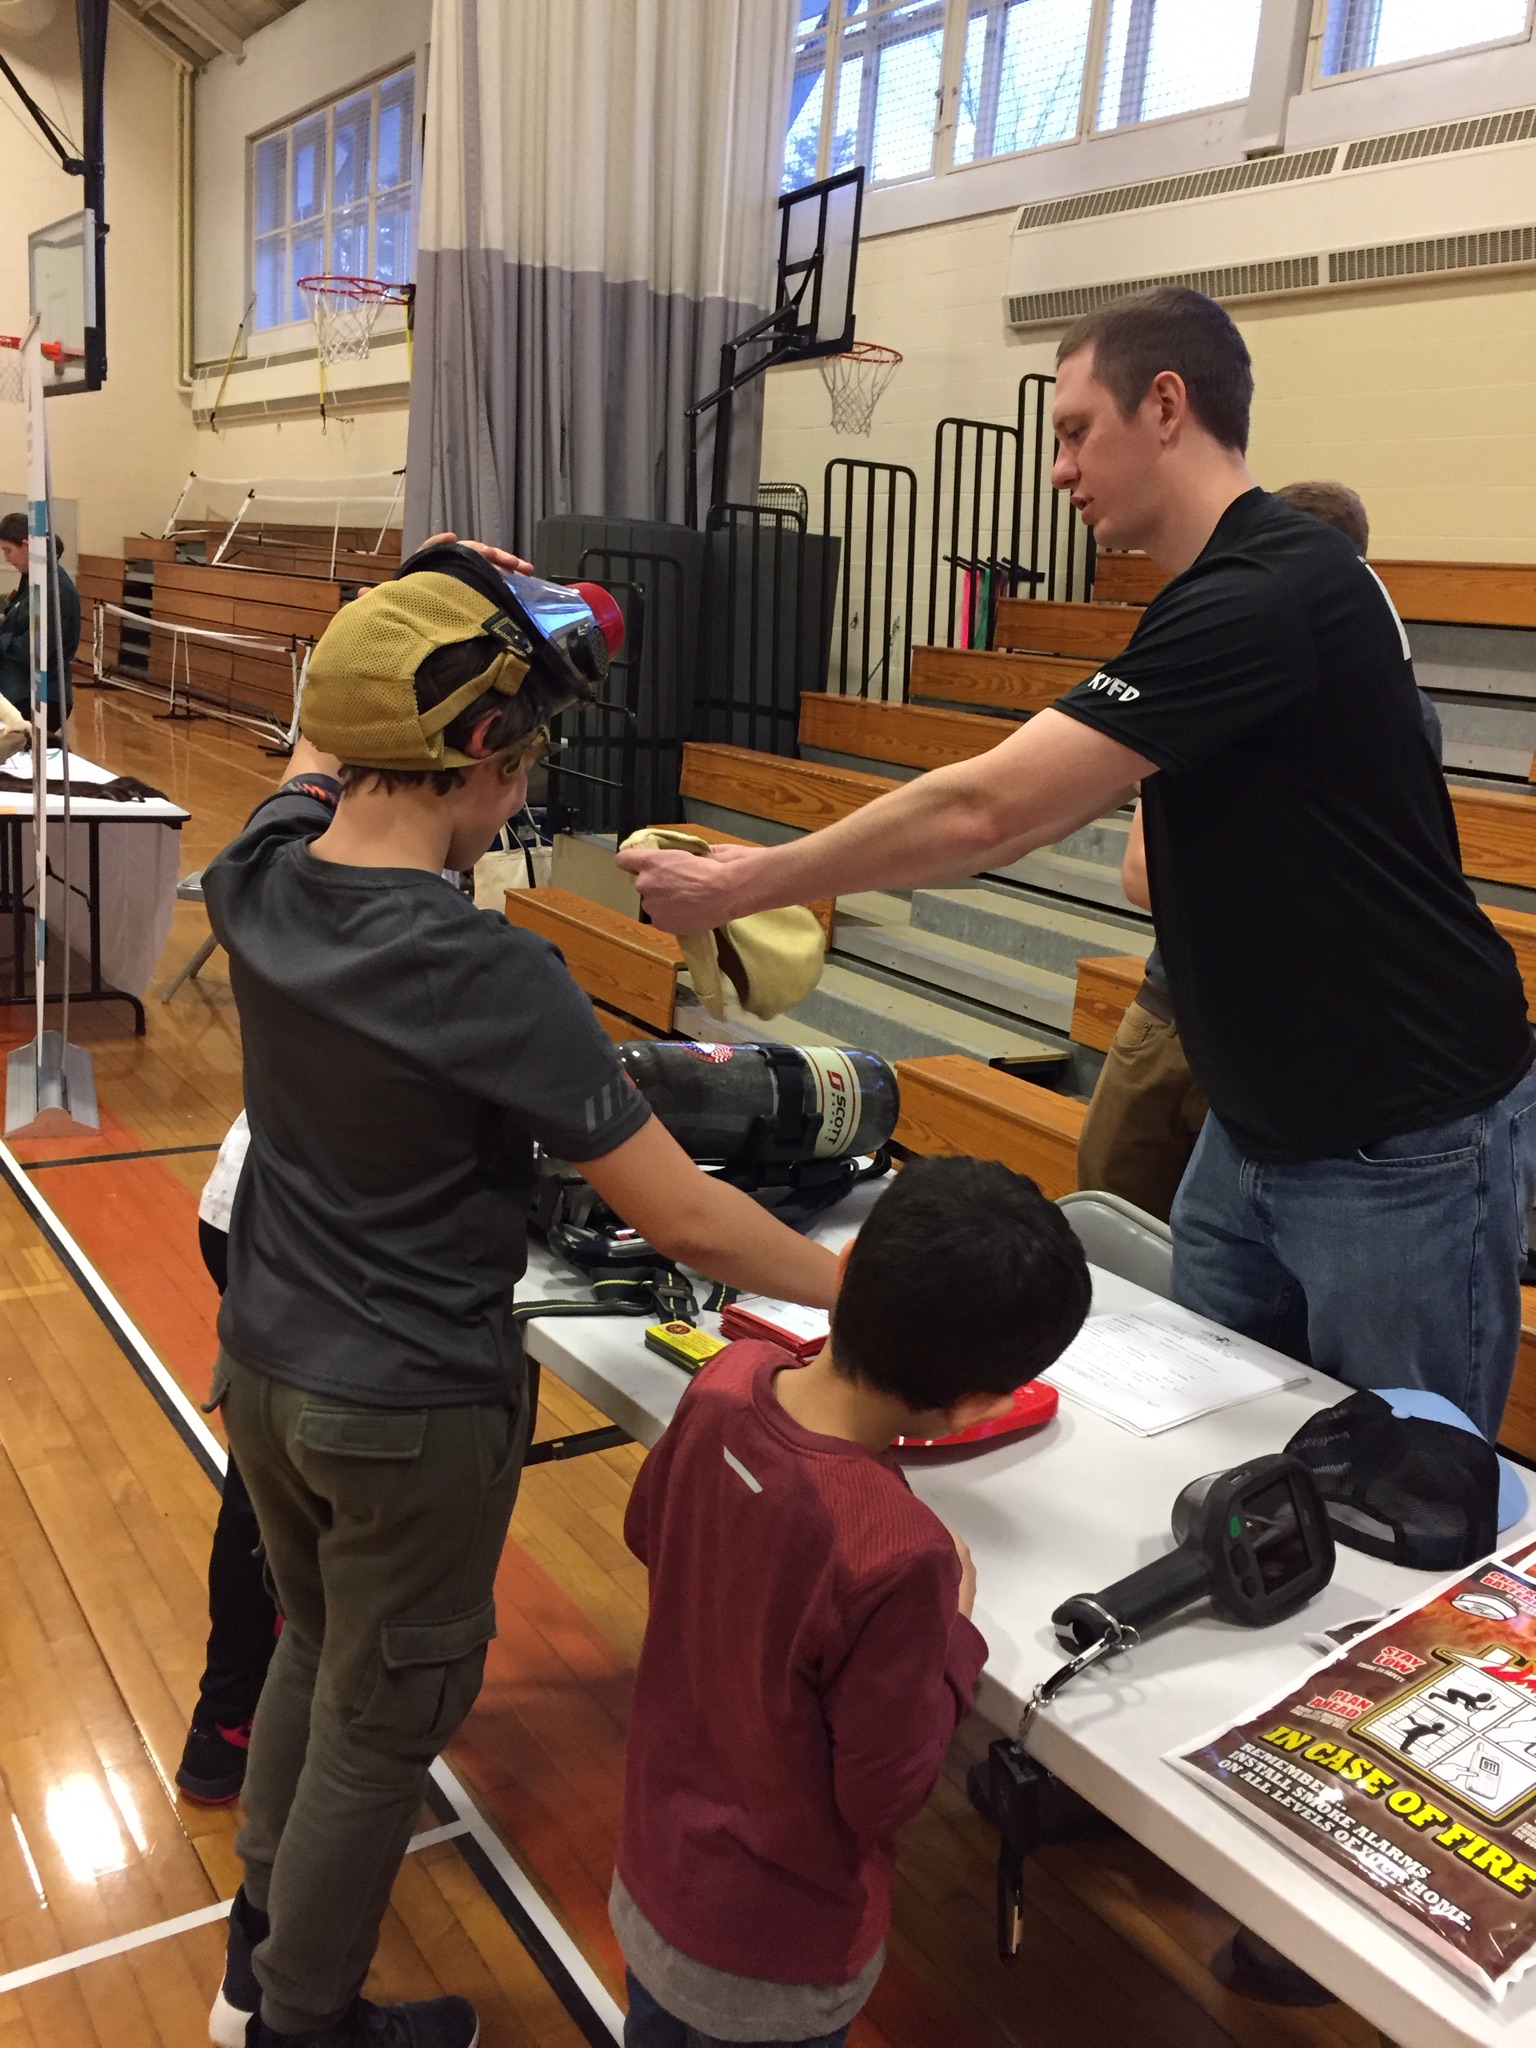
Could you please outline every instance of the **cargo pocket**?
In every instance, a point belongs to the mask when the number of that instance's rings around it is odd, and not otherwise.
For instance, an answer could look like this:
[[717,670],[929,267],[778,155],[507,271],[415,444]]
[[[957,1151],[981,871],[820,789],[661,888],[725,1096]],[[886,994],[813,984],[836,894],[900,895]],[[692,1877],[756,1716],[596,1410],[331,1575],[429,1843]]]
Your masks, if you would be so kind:
[[466,1715],[481,1686],[487,1645],[497,1632],[494,1597],[471,1612],[438,1620],[394,1620],[380,1625],[380,1676],[362,1718],[364,1724],[410,1750],[429,1748],[433,1754],[444,1745]]
[[395,1411],[309,1402],[302,1408],[294,1429],[294,1444],[305,1449],[340,1457],[374,1461],[412,1462],[419,1458],[425,1441],[428,1419],[426,1411]]
[[208,1399],[200,1405],[200,1412],[206,1415],[215,1413],[222,1405],[227,1397],[230,1386],[230,1379],[226,1357],[221,1347],[215,1363]]

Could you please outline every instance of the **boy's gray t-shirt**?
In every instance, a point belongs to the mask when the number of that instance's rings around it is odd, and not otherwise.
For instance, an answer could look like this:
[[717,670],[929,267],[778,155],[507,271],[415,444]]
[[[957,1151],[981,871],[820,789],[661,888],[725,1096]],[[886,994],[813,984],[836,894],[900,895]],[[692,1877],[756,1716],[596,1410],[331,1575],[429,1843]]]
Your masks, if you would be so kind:
[[229,1285],[219,1317],[220,1342],[245,1365],[314,1392],[384,1407],[454,1405],[514,1398],[522,1382],[520,1335],[511,1314],[513,1288],[527,1266],[526,1214],[534,1182],[533,1142],[576,1164],[603,1156],[640,1129],[650,1114],[555,946],[474,905],[448,882],[420,870],[343,867],[308,851],[334,815],[334,785],[319,779],[279,790],[205,872],[204,889],[213,932],[227,952],[242,1028],[250,1149],[230,1216]]

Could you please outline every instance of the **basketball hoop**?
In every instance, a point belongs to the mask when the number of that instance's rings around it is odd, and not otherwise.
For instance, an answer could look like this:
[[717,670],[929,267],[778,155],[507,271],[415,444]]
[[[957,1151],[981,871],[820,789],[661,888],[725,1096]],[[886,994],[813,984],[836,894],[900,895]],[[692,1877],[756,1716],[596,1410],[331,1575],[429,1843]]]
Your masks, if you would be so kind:
[[382,308],[388,305],[411,307],[415,286],[359,276],[313,275],[298,279],[296,289],[306,296],[317,334],[319,360],[321,367],[368,358],[373,328]]
[[[25,376],[23,364],[21,337],[0,334],[0,404],[22,404],[25,399]],[[68,348],[59,342],[41,344],[42,355],[52,364],[55,377],[63,377],[67,363],[84,359],[82,352]]]
[[859,342],[848,353],[822,358],[820,367],[831,401],[831,426],[837,432],[869,434],[875,406],[904,358],[895,348],[869,342]]

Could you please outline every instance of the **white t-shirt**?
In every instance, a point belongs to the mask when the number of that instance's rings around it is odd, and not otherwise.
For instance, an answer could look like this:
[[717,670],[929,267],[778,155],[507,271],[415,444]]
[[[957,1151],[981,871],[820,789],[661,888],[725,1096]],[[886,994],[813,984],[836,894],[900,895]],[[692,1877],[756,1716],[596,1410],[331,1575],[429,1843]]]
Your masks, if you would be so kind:
[[242,1111],[229,1130],[219,1150],[214,1167],[205,1185],[199,1204],[199,1220],[228,1234],[234,1196],[249,1144],[249,1128],[246,1113]]

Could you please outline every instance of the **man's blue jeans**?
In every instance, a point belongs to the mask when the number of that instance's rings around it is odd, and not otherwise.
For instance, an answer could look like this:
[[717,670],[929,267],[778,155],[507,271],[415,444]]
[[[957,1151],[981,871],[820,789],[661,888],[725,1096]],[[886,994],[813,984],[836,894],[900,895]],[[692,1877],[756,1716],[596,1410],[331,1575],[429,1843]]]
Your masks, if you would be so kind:
[[1207,1119],[1173,1207],[1173,1292],[1180,1303],[1359,1388],[1415,1387],[1439,1392],[1468,1414],[1490,1440],[1497,1437],[1519,1343],[1526,1221],[1536,1190],[1536,1073],[1536,1068],[1487,1110],[1336,1157],[1280,1165],[1252,1162],[1239,1151],[1213,1112]]
[[[733,2048],[731,2044],[703,2035],[665,2011],[631,1972],[627,1973],[628,2010],[624,2035],[625,2048]],[[793,2044],[755,2043],[748,2048],[845,2048],[847,2027],[831,2034]]]

